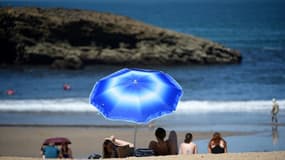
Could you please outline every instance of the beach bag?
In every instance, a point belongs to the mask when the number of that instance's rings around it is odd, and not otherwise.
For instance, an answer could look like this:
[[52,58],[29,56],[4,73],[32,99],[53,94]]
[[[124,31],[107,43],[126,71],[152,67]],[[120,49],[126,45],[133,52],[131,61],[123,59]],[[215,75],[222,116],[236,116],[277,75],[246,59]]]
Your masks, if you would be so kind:
[[135,150],[135,156],[138,157],[153,156],[154,155],[154,151],[152,149],[144,148],[139,148]]
[[101,157],[101,155],[94,153],[92,155],[91,153],[88,157],[88,159],[100,159]]

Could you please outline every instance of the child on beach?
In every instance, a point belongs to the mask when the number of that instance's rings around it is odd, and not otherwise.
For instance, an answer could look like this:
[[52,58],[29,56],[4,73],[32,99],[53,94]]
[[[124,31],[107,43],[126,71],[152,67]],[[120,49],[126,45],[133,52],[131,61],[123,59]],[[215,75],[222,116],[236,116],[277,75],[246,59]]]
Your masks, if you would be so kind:
[[197,145],[196,144],[192,142],[192,137],[193,137],[191,133],[187,133],[185,136],[184,142],[180,144],[179,150],[179,154],[185,155],[196,154],[198,153]]

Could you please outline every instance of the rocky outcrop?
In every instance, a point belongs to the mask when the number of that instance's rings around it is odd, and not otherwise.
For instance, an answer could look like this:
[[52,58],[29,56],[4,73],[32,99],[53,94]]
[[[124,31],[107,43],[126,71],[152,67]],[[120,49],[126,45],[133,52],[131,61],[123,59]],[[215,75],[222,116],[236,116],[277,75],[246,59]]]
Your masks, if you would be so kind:
[[63,9],[21,8],[0,8],[0,35],[1,63],[40,64],[46,64],[58,68],[64,67],[75,69],[80,68],[84,65],[101,63],[106,64],[162,64],[166,65],[171,64],[197,64],[238,63],[242,60],[240,53],[232,49],[226,48],[219,44],[203,39],[163,29],[142,23],[123,16],[118,16],[106,13],[100,13],[91,11]]

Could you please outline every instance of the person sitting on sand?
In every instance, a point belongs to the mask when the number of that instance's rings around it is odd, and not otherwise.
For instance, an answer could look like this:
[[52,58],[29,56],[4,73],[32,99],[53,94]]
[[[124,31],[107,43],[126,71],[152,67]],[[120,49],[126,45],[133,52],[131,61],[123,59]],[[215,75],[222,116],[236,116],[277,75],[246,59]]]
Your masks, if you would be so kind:
[[170,155],[177,155],[178,153],[178,148],[177,135],[175,131],[173,130],[171,131],[170,131],[167,142],[168,142],[169,152],[170,150]]
[[[174,134],[172,134],[171,138],[165,141],[164,138],[166,137],[166,133],[165,129],[161,128],[157,128],[155,132],[155,135],[157,139],[157,143],[156,141],[151,141],[149,144],[149,149],[152,149],[154,151],[154,155],[158,156],[159,155],[166,155],[177,154],[177,136],[175,135],[177,134],[173,131]],[[176,137],[173,137],[173,136],[176,136]]]
[[55,145],[54,143],[50,142],[48,145],[44,146],[41,147],[41,151],[42,157],[43,159],[48,158],[58,158],[59,156],[59,150]]
[[191,133],[187,133],[185,136],[184,142],[180,144],[179,150],[179,154],[185,155],[196,154],[198,153],[197,145],[196,144],[192,142],[192,137],[193,137]]
[[129,153],[127,154],[130,155],[131,153],[133,147],[134,149],[134,145],[132,143],[119,139],[118,139],[113,136],[112,136],[105,138],[105,139],[103,143],[103,158],[116,158],[120,157],[119,152],[118,154],[118,149],[119,147],[128,146]]
[[217,154],[222,153],[226,153],[227,151],[227,142],[222,138],[220,133],[219,132],[215,132],[213,135],[212,139],[209,141],[208,146],[208,152],[211,153]]
[[68,147],[68,143],[63,143],[60,150],[60,157],[63,158],[73,158],[72,155],[72,151],[70,147]]

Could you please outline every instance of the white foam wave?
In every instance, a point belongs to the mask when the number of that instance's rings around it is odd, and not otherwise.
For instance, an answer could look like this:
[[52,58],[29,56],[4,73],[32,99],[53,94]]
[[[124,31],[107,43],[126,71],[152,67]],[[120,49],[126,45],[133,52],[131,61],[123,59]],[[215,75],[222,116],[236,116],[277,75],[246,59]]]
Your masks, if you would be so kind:
[[[30,112],[43,112],[41,111],[58,112],[65,111],[72,112],[97,112],[97,109],[90,104],[88,98],[71,98],[67,99],[52,99],[48,100],[44,99],[34,100],[0,100],[0,111],[9,111]],[[212,112],[248,112],[259,111],[263,112],[263,111],[267,112],[271,110],[272,102],[269,100],[240,101],[198,101],[192,100],[194,101],[183,101],[179,102],[176,113],[189,113]],[[281,110],[285,110],[285,100],[278,100],[279,105]]]
[[[179,104],[176,112],[181,113],[183,113],[212,112],[259,112],[257,111],[263,112],[267,112],[271,110],[272,105],[272,101],[270,100],[255,100],[251,101],[186,101],[182,102]],[[280,107],[281,110],[285,109],[285,100],[279,100],[278,103]]]
[[0,103],[0,111],[28,111],[35,112],[48,111],[53,112],[68,111],[72,112],[97,111],[95,107],[88,103],[88,99],[78,98],[72,99],[74,98],[70,98],[68,99],[54,99],[48,100],[44,99],[34,100],[1,100]]

